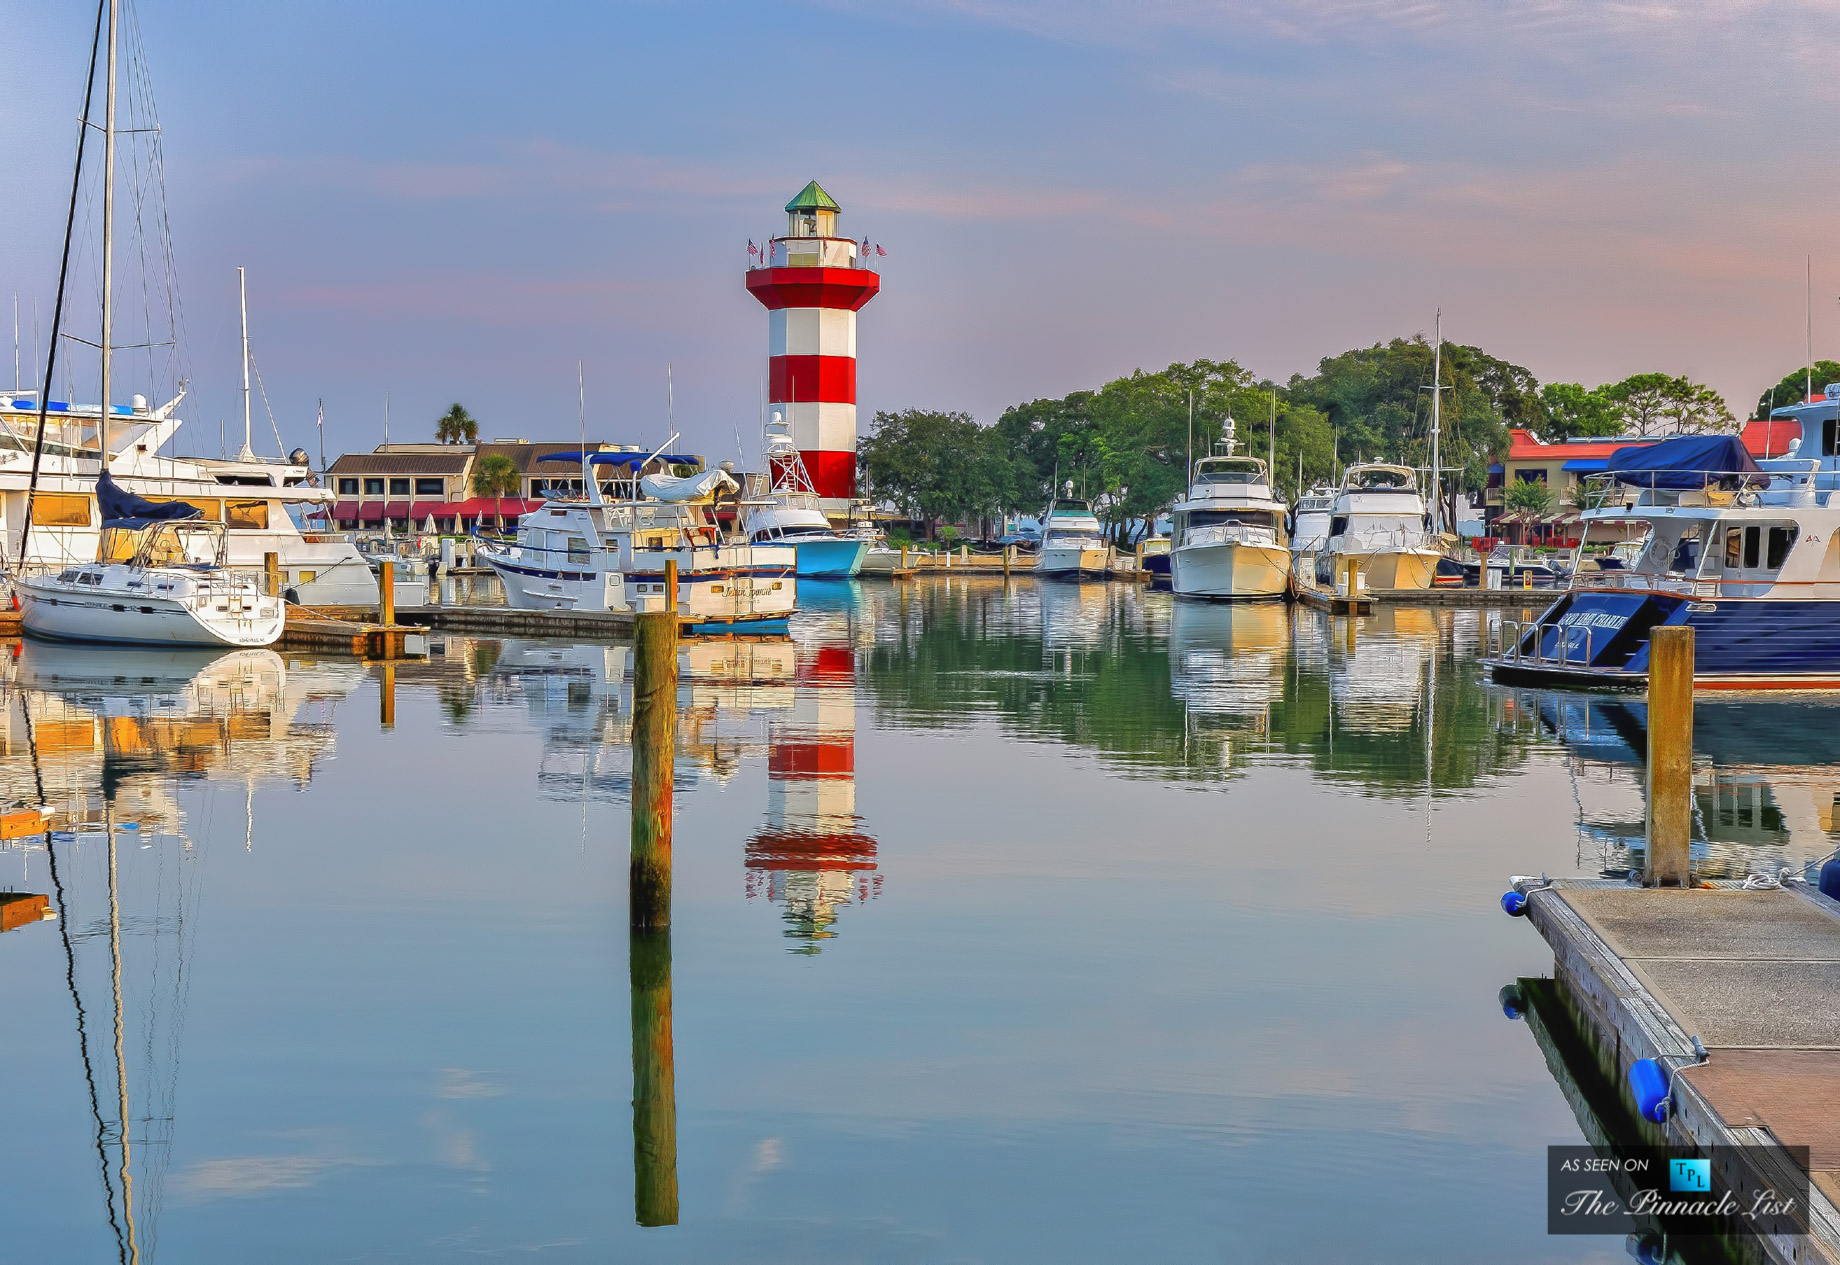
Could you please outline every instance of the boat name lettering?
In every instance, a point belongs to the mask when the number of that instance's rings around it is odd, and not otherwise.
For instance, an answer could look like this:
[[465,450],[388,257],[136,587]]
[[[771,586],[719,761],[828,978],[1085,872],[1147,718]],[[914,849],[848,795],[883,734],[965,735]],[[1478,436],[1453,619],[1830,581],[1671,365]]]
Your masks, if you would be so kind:
[[1569,611],[1558,619],[1558,626],[1569,628],[1612,628],[1619,629],[1625,625],[1629,618],[1627,614],[1603,611]]

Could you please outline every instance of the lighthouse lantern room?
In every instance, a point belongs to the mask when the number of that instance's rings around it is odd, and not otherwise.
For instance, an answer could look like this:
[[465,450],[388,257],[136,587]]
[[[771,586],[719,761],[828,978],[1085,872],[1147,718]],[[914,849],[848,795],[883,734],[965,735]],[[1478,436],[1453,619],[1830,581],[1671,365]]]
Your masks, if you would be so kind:
[[855,494],[856,410],[856,313],[879,292],[880,277],[859,253],[857,242],[837,235],[838,205],[814,179],[786,205],[787,233],[771,240],[747,276],[748,289],[768,311],[769,411],[782,412],[826,514],[845,517]]

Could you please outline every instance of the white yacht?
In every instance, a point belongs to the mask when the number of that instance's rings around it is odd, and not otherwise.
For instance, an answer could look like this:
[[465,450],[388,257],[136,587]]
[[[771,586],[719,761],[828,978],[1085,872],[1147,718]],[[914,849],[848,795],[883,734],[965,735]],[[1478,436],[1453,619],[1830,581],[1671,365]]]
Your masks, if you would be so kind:
[[1254,457],[1234,455],[1233,424],[1229,417],[1223,453],[1202,458],[1196,463],[1187,495],[1174,506],[1170,556],[1171,587],[1177,595],[1225,599],[1273,598],[1286,594],[1290,584],[1290,556],[1285,533],[1285,506],[1272,492],[1265,462]]
[[1298,580],[1315,583],[1315,555],[1326,547],[1336,494],[1334,489],[1318,484],[1301,494],[1292,505],[1290,539],[1294,573]]
[[794,545],[724,541],[709,512],[708,498],[724,489],[739,491],[738,485],[725,471],[713,470],[686,480],[650,474],[637,481],[644,498],[610,502],[602,496],[592,465],[635,464],[641,468],[653,458],[634,453],[592,452],[552,456],[549,461],[582,459],[586,500],[549,500],[521,519],[516,544],[504,549],[480,546],[477,556],[491,566],[504,585],[507,602],[512,608],[593,611],[659,611],[667,608],[666,563],[677,563],[677,607],[686,620],[729,628],[785,622],[795,605],[797,556]]
[[1066,484],[1067,496],[1055,498],[1042,518],[1042,540],[1035,570],[1038,575],[1081,577],[1090,575],[1103,577],[1108,567],[1108,549],[1101,535],[1100,524],[1087,502],[1071,498],[1071,481]]
[[[226,568],[224,525],[202,521],[186,507],[154,504],[121,494],[104,474],[97,492],[107,512],[97,561],[52,573],[16,576],[15,585],[24,630],[31,636],[66,641],[183,646],[263,647],[277,641],[284,627],[285,601],[264,595],[253,576]],[[162,517],[141,516],[150,510]]]
[[1329,587],[1338,583],[1345,564],[1351,560],[1358,566],[1358,584],[1368,590],[1424,590],[1432,587],[1440,554],[1426,525],[1426,506],[1411,468],[1385,463],[1369,463],[1348,467],[1335,499],[1327,542],[1317,553],[1317,582]]
[[782,414],[775,412],[766,427],[765,454],[768,466],[767,486],[758,490],[761,494],[743,503],[742,533],[754,544],[790,544],[796,549],[798,576],[816,578],[849,578],[859,574],[873,539],[859,531],[836,531],[819,506],[819,500]]

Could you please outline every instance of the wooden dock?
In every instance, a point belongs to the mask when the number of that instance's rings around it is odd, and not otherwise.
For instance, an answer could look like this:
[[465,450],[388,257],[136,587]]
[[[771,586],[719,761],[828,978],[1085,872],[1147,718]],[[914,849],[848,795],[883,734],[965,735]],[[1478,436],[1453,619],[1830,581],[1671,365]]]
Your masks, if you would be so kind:
[[[1648,1142],[1710,1154],[1711,1147],[1774,1146],[1808,1149],[1810,1234],[1755,1237],[1756,1258],[1786,1265],[1840,1261],[1840,979],[1840,905],[1800,882],[1769,890],[1748,890],[1729,882],[1685,888],[1642,888],[1612,879],[1562,879],[1548,886],[1526,883],[1526,916],[1554,949],[1554,976],[1572,1016],[1633,1119],[1637,1119],[1628,1073],[1637,1060],[1656,1059],[1671,1073],[1668,1119],[1642,1127]],[[1791,1153],[1744,1151],[1753,1181],[1782,1183],[1768,1168]],[[1695,1037],[1710,1056],[1699,1062]]]
[[1315,609],[1341,615],[1366,615],[1372,613],[1372,596],[1365,593],[1352,597],[1313,585],[1294,582],[1292,590],[1296,600]]
[[386,626],[370,620],[351,617],[344,607],[337,614],[321,608],[289,606],[280,645],[281,649],[334,651],[367,658],[392,659],[420,657],[426,653],[424,630],[399,624]]

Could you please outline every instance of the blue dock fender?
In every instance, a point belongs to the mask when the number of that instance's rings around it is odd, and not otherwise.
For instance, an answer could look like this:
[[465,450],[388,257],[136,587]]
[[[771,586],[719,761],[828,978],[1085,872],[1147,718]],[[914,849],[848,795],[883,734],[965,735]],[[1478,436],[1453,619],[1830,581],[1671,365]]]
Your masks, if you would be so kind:
[[1657,1059],[1645,1058],[1633,1062],[1628,1074],[1631,1089],[1639,1113],[1642,1117],[1655,1123],[1664,1123],[1668,1117],[1670,1102],[1669,1076]]

